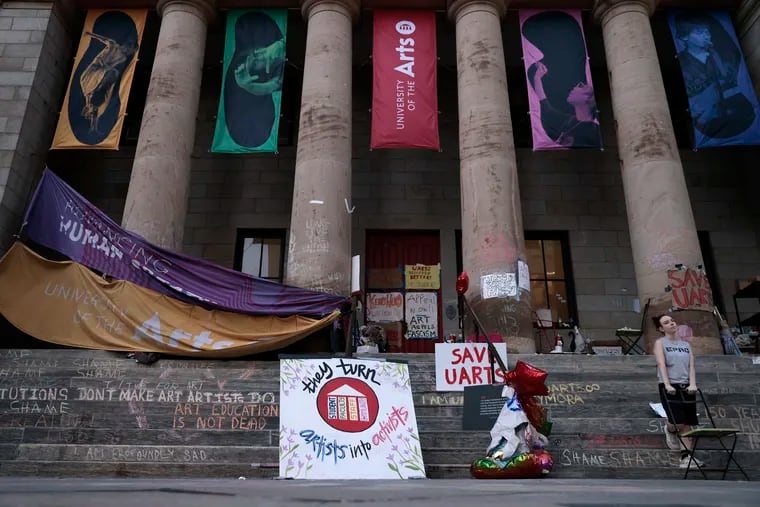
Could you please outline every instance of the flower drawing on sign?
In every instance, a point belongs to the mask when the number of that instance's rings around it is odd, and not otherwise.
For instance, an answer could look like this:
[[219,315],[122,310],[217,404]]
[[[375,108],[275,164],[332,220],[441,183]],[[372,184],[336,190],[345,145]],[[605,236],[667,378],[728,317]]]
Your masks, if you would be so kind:
[[402,479],[406,478],[402,472],[408,470],[418,472],[424,471],[424,465],[419,443],[419,438],[414,431],[414,427],[408,427],[405,432],[394,435],[395,441],[392,436],[390,441],[394,442],[391,448],[391,452],[386,457],[388,467],[397,474]]
[[305,365],[305,360],[292,359],[281,361],[280,376],[280,383],[283,394],[286,395],[292,390],[296,389],[307,374],[307,369]]
[[388,384],[393,386],[394,390],[400,391],[404,391],[411,387],[408,367],[406,364],[400,363],[385,362],[383,363],[376,363],[375,368],[379,373],[380,377],[384,380],[383,384]]
[[281,426],[279,441],[280,463],[285,465],[285,471],[284,476],[288,478],[308,478],[308,472],[312,469],[314,457],[308,453],[302,457],[297,450],[300,444],[295,443],[297,434],[294,429]]

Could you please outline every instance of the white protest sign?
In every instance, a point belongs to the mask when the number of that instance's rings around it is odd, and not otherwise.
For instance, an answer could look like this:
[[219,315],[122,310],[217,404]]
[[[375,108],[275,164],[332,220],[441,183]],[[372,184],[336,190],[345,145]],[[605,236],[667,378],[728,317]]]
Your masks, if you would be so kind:
[[481,289],[481,295],[482,299],[513,297],[517,295],[517,278],[515,273],[493,273],[495,274],[484,275],[480,277]]
[[366,297],[367,317],[367,321],[372,322],[394,322],[403,320],[403,310],[404,298],[402,292],[388,292],[386,293],[368,293]]
[[407,325],[407,331],[405,335],[407,339],[438,339],[438,300],[436,292],[407,292],[405,296],[405,318]]
[[336,358],[323,359],[281,359],[280,364],[280,410],[279,473],[281,478],[314,479],[392,479],[425,478],[425,473],[407,364],[386,361]]
[[[494,383],[491,377],[490,363],[487,343],[436,343],[435,350],[436,391],[463,391],[465,386],[487,384]],[[505,343],[495,343],[494,346],[501,357],[505,365],[507,364],[507,348]],[[495,382],[504,382],[506,376],[495,361]]]

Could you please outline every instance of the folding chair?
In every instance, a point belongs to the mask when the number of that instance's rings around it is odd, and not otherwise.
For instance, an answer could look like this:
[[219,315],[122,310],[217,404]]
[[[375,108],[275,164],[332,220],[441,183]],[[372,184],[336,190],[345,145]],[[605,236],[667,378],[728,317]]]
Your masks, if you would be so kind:
[[645,354],[644,348],[639,343],[644,334],[649,305],[649,301],[648,300],[642,312],[642,320],[639,329],[633,329],[625,327],[616,330],[615,335],[622,344],[622,351],[624,355],[630,355],[634,354],[641,355]]
[[[696,404],[698,409],[701,404],[710,422],[710,427],[703,427],[695,428],[684,433],[676,432],[678,439],[683,447],[687,448],[684,438],[692,438],[693,446],[688,465],[683,477],[685,480],[691,472],[699,472],[704,479],[708,479],[706,472],[722,472],[721,480],[725,479],[728,471],[738,471],[744,476],[745,480],[749,480],[747,474],[735,459],[734,454],[738,436],[741,430],[734,428],[721,428],[717,427],[706,400],[702,391],[698,389],[694,401],[686,400],[681,392],[680,401],[667,401],[668,409],[671,414],[670,406],[677,403],[688,404]],[[701,465],[694,459],[694,455],[698,450],[709,451],[724,451],[726,455],[725,466],[715,466]],[[704,441],[711,442],[713,446],[700,448],[699,444]],[[696,470],[691,467],[696,465]]]

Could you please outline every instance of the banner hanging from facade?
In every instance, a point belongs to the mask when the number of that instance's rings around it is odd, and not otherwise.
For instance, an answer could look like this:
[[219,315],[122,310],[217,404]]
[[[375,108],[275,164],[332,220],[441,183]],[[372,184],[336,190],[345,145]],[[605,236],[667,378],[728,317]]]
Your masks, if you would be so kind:
[[602,143],[598,114],[581,17],[579,10],[519,10],[524,64],[526,75],[534,151],[579,148],[602,148]]
[[69,83],[51,149],[103,149],[118,150],[122,127],[148,10],[89,10],[86,18]]
[[411,10],[375,10],[373,29],[373,93],[370,149],[385,148],[411,148],[440,149],[438,126],[436,26],[435,12]]
[[425,478],[425,470],[411,388],[408,365],[396,362],[340,358],[318,359],[289,359],[280,360],[280,409],[279,474],[281,478],[302,479],[396,479]]
[[693,128],[695,148],[740,145],[760,145],[760,107],[728,12],[713,10],[668,10],[668,22],[675,45],[688,99]]
[[125,280],[185,301],[213,306],[221,309],[249,313],[277,315],[322,315],[331,313],[345,302],[345,298],[316,291],[288,286],[222,267],[204,260],[187,256],[152,245],[139,236],[123,229],[50,171],[46,169],[26,213],[23,231],[24,236],[39,244],[52,249],[79,263],[121,280]]
[[286,55],[287,9],[248,9],[229,11],[227,16],[222,85],[215,132],[212,144],[212,152],[223,153],[276,152],[280,118],[282,89]]
[[256,316],[206,309],[182,302],[126,281],[108,282],[81,264],[69,261],[55,262],[40,257],[20,243],[15,243],[0,262],[0,313],[18,329],[43,341],[81,348],[120,351],[146,351],[201,357],[237,357],[280,349],[328,325],[340,315],[337,311],[320,320],[297,316],[284,318],[275,316]]

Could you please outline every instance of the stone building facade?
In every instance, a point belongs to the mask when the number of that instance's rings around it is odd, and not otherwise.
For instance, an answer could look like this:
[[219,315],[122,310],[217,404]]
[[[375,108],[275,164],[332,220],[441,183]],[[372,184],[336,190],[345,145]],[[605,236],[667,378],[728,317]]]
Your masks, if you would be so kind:
[[[691,150],[685,96],[662,8],[674,6],[694,7],[695,2],[672,0],[509,0],[415,0],[408,2],[341,0],[272,0],[265,6],[289,8],[286,72],[279,149],[277,154],[221,155],[210,152],[221,82],[225,9],[262,6],[254,0],[62,0],[0,3],[0,246],[5,250],[18,230],[23,211],[45,163],[122,225],[157,244],[239,269],[245,268],[245,248],[267,245],[273,268],[255,273],[301,286],[348,295],[351,255],[361,254],[366,270],[386,267],[375,253],[389,242],[411,254],[426,237],[438,245],[437,251],[419,262],[441,262],[440,334],[457,333],[455,278],[462,268],[472,274],[469,297],[489,332],[503,335],[513,352],[543,350],[531,308],[549,306],[555,320],[575,321],[594,340],[612,340],[618,327],[640,327],[642,302],[652,300],[651,314],[666,307],[662,284],[667,269],[675,264],[707,266],[718,306],[735,322],[732,297],[739,281],[760,274],[760,214],[756,205],[760,180],[756,168],[760,147]],[[605,149],[532,152],[517,8],[582,8]],[[151,8],[129,103],[120,151],[49,151],[86,8]],[[401,7],[436,10],[441,151],[369,150],[372,77],[372,9]],[[497,270],[515,272],[515,260],[533,255],[562,269],[537,273],[532,300],[479,300],[479,274]],[[760,92],[760,0],[703,0],[698,6],[730,9],[756,90]],[[713,318],[687,312],[682,317],[694,330],[696,349],[704,354],[721,352]],[[402,350],[429,351],[430,347],[409,343]],[[513,252],[492,262],[495,250]]]

